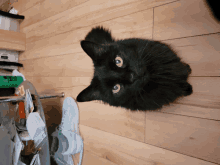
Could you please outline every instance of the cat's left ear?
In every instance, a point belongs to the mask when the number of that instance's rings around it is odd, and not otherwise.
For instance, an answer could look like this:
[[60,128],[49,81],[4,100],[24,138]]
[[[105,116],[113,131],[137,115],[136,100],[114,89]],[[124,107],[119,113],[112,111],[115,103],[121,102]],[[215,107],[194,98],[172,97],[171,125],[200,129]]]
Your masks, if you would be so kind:
[[101,100],[99,99],[100,97],[100,91],[99,93],[98,89],[94,89],[91,85],[89,86],[81,92],[79,94],[76,99],[78,102],[86,102],[96,100]]
[[93,43],[95,42],[87,41],[83,40],[82,42],[81,40],[81,45],[82,49],[91,57],[91,59],[95,60],[94,59],[102,53],[103,50],[104,52],[104,46],[103,46],[99,44]]

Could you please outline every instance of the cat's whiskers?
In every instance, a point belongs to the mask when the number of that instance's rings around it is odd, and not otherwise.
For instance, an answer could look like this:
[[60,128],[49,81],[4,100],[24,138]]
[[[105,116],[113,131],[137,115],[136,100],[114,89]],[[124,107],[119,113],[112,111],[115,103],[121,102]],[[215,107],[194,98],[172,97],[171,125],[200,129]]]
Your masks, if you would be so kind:
[[145,101],[140,92],[141,91],[138,91],[140,96],[141,96],[142,99],[145,103]]
[[149,61],[150,61],[150,56],[148,55],[147,55],[141,60],[145,63]]
[[[157,103],[152,99],[152,100],[157,106],[161,106]],[[146,92],[143,88],[142,91]],[[142,96],[141,95],[141,97],[142,97]]]
[[158,56],[167,52],[169,52],[169,50],[164,50],[164,51],[157,55]]
[[145,46],[144,46],[142,50],[138,51],[142,53],[140,54],[142,58],[143,53],[147,46],[148,46],[149,42],[147,42]]

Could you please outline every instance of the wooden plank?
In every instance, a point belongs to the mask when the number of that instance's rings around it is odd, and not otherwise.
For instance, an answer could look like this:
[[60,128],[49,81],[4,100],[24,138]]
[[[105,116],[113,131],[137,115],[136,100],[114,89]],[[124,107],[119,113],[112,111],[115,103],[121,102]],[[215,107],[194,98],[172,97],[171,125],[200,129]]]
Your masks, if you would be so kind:
[[24,33],[14,32],[15,31],[1,30],[0,28],[0,49],[6,49],[20,51],[25,51],[26,43],[26,35]]
[[[23,15],[23,12],[31,8],[32,7],[36,6],[38,4],[43,2],[44,1],[46,0],[30,0],[32,1],[28,0],[16,0],[18,1],[13,3],[13,7],[18,11],[18,14]],[[26,15],[25,16],[26,18]]]
[[220,163],[220,140],[219,142],[220,134],[220,121],[216,121],[203,119],[195,118],[184,116],[154,112],[146,112],[145,143],[168,149],[176,152],[191,156],[215,163]]
[[[107,1],[104,4],[102,0],[84,1],[80,4],[79,2],[71,2],[67,0],[63,0],[67,2],[66,3],[56,2],[55,3],[49,0],[46,0],[42,3],[37,5],[37,8],[41,9],[42,13],[42,15],[46,15],[40,17],[42,18],[38,19],[35,16],[34,18],[34,14],[37,15],[40,12],[34,11],[34,13],[31,17],[25,22],[29,22],[32,18],[34,20],[32,23],[32,24],[38,22],[41,20],[44,20],[45,18],[57,15],[57,18],[60,18],[64,16],[66,17],[66,14],[72,12],[70,13],[74,14],[74,17],[81,15],[86,15],[90,12],[93,12],[104,8],[105,9],[116,6],[116,5],[120,5],[134,1],[135,0],[123,1],[119,2],[115,0],[113,2]],[[31,25],[31,23],[26,23],[22,25],[22,28],[27,27],[25,26]],[[61,9],[57,9],[61,4],[65,9],[59,8]],[[57,10],[60,10],[60,12],[57,12]],[[24,15],[29,13],[23,13]],[[47,10],[49,7],[50,11]],[[73,16],[69,17],[72,18]],[[84,11],[84,12],[81,11],[85,10]],[[76,4],[78,3],[79,5]],[[61,12],[63,11],[64,13]],[[56,14],[59,13],[61,14]]]
[[162,112],[164,113],[177,114],[192,117],[205,118],[203,119],[219,120],[220,122],[220,111],[218,107],[218,109],[212,108],[207,108],[196,106],[187,105],[179,104],[170,104],[172,105],[165,107],[165,105],[161,111]]
[[58,55],[62,55],[74,53],[74,54],[78,53],[82,53],[83,51],[80,45],[80,40],[83,40],[88,32],[91,30],[91,27],[87,28],[85,28],[74,31],[73,31],[55,36],[48,38],[47,38],[37,41],[29,43],[29,41],[26,46],[26,51],[21,54],[20,53],[19,59],[22,60],[31,59],[36,58],[53,56]]
[[[116,0],[112,1],[106,1],[104,2],[99,0],[95,0],[91,1],[88,1],[72,8],[61,13],[57,14],[39,22],[23,28],[21,30],[27,34],[27,41],[30,42],[53,36],[70,31],[72,31],[84,27],[102,23],[102,22],[114,19],[115,18],[126,16],[133,13],[149,9],[155,6],[165,4],[174,0],[165,0],[153,1],[155,0],[147,1],[126,0],[120,1]],[[139,19],[135,18],[135,20],[142,20],[142,22],[148,21],[148,15],[146,18],[142,17],[138,18]],[[130,27],[132,24],[127,23]],[[122,21],[126,23],[126,20]],[[21,26],[22,27],[23,23]]]
[[50,17],[63,12],[67,10],[77,6],[82,3],[84,3],[89,0],[66,0],[58,1],[48,0],[44,0],[39,3],[36,3],[28,10],[22,12],[22,15],[25,15],[25,21],[21,23],[21,28],[23,28],[36,23]]
[[[114,163],[120,165],[155,165],[155,162],[153,161],[148,161],[135,157],[132,155],[125,153],[121,152],[110,147],[106,147],[105,145],[99,144],[98,145],[94,144],[94,145],[90,143],[90,144],[84,142],[85,148],[84,146],[84,150],[86,150],[86,152],[88,147],[88,151],[92,153],[99,159],[100,158],[105,160],[109,160]],[[94,164],[93,161],[92,163]]]
[[39,3],[32,7],[31,9],[24,11],[26,12],[21,13],[26,16],[26,20],[21,24],[21,29],[25,27],[36,23],[40,21],[55,15],[63,12],[73,7],[77,6],[82,3],[84,3],[89,0],[76,0],[72,1],[70,0],[54,1],[48,0],[44,0],[44,2]]
[[[102,150],[96,150],[96,154],[103,154],[102,151],[111,148],[110,150],[113,152],[115,151],[124,153],[145,161],[146,163],[150,164],[177,165],[175,164],[182,165],[188,164],[201,165],[214,165],[214,163],[207,162],[202,160],[174,152],[164,149],[147,144],[116,135],[88,127],[89,126],[80,125],[80,131],[84,140],[85,148],[92,152],[92,149],[96,147],[98,148],[102,147]],[[112,158],[109,152],[105,152],[105,158]],[[113,160],[115,159],[113,156]]]
[[105,131],[125,137],[139,141],[144,142],[144,133],[145,117],[145,113],[140,111],[136,113],[117,107],[112,107],[108,105],[102,104],[97,103],[97,101],[91,101],[93,102],[79,103],[78,104],[80,111],[80,123],[97,129]]
[[61,102],[63,102],[66,96],[67,97],[73,97],[73,99],[77,99],[76,98],[78,94],[79,93],[87,86],[83,86],[69,87],[59,87],[52,89],[54,88],[41,88],[39,89],[38,87],[39,85],[33,81],[33,84],[37,90],[38,94],[51,94],[60,93],[64,92],[65,96],[64,98],[60,98],[61,100]]
[[[27,41],[27,50],[20,55],[20,60],[35,58],[64,54],[73,53],[83,52],[83,51],[80,45],[80,40],[83,40],[88,32],[92,29],[93,25],[89,27],[83,28],[68,32],[63,34],[57,35],[47,38],[37,41],[33,42]],[[153,15],[153,11],[154,10],[150,9],[145,11],[137,13],[132,14],[128,16],[125,16],[121,18],[117,18],[113,20],[107,21],[102,24],[103,26],[112,30],[112,34],[114,38],[121,39],[131,37],[139,37],[152,38],[152,29]],[[143,20],[147,19],[148,21]],[[97,24],[93,26],[99,25]]]
[[93,63],[90,57],[84,53],[79,53],[75,54],[70,54],[59,56],[43,58],[24,60],[20,60],[19,62],[23,64],[23,68],[20,69],[23,74],[30,76],[40,76],[47,77],[45,76],[51,77],[55,76],[56,77],[64,77],[68,76],[77,77],[91,77],[93,74]]
[[84,151],[82,162],[82,165],[87,165],[91,164],[100,165],[118,165],[108,160],[97,156],[98,155],[93,154],[88,151]]
[[189,1],[181,0],[162,6],[156,7],[154,10],[154,30],[153,39],[160,40],[185,37],[189,36],[200,35],[204,34],[220,32],[220,26],[218,22],[214,19],[210,13],[209,8],[206,6],[205,1],[197,0]]
[[152,39],[153,18],[153,9],[149,9],[147,10],[146,10],[128,15],[121,17],[113,19],[109,21],[102,22],[102,25],[110,29],[112,33],[112,36],[116,38],[117,39],[132,38],[134,37],[139,38],[137,37],[143,38]]
[[218,77],[190,77],[189,82],[192,84],[193,88],[193,94],[189,96],[181,98],[176,101],[178,103],[197,106],[203,107],[210,108],[220,109],[220,89],[219,91],[220,78]]
[[164,42],[171,45],[177,52],[180,57],[191,66],[192,72],[191,76],[220,76],[220,70],[219,66],[220,62],[220,55],[219,57],[220,51],[220,32],[219,34],[215,34],[200,36],[191,37],[176,39],[162,41]]
[[34,77],[33,85],[34,85],[37,90],[43,93],[48,92],[54,91],[54,89],[59,88],[65,88],[77,86],[84,85],[84,86],[88,84],[89,81],[90,83],[90,78],[86,77],[82,78],[76,77]]
[[208,108],[220,109],[220,105],[219,100],[220,100],[220,96],[216,96],[211,94],[212,93],[208,94],[201,93],[197,92],[199,93],[193,93],[192,95],[182,98],[180,98],[177,102],[177,103],[189,105],[198,106]]
[[[77,0],[72,1],[70,0],[62,0],[62,2],[47,0],[45,0],[40,3],[35,2],[35,5],[30,6],[32,5],[30,3],[27,5],[32,7],[29,11],[23,12],[26,10],[19,10],[19,12],[26,16],[26,18],[22,25],[23,28],[31,25],[50,17],[68,10],[83,3],[90,3],[85,0],[81,1]],[[90,9],[90,11],[96,11],[93,13],[96,19],[100,19],[100,16],[103,20],[102,16],[104,12],[105,13],[108,14],[105,20],[112,19],[114,13],[114,18],[117,17],[126,15],[131,13],[161,5],[174,1],[176,0],[161,0],[157,1],[153,0],[147,1],[148,2],[142,0],[140,1],[130,0],[128,1],[124,1],[118,2],[118,1],[105,2],[106,4],[105,3],[106,8],[93,7],[93,10]],[[92,6],[99,4],[103,5],[103,1],[95,0],[93,0],[93,4]],[[26,8],[26,4],[22,6],[20,2],[18,6],[17,3],[15,7],[16,7],[20,9],[21,7]],[[41,15],[39,15],[39,11],[40,9],[41,13]],[[131,10],[126,10],[123,8],[129,9]],[[116,13],[118,11],[122,11],[118,13]],[[38,1],[40,0],[36,0],[34,1]],[[38,8],[39,10],[35,10]]]

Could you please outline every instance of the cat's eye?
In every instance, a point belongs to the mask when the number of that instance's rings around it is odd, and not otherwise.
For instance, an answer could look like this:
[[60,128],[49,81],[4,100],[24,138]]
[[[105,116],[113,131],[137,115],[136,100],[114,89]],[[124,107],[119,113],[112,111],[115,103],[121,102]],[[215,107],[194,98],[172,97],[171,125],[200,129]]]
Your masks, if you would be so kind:
[[117,84],[113,87],[112,91],[114,94],[119,92],[121,87],[119,86],[121,85]]
[[115,62],[118,67],[122,67],[123,65],[123,61],[121,57],[117,56],[115,59]]

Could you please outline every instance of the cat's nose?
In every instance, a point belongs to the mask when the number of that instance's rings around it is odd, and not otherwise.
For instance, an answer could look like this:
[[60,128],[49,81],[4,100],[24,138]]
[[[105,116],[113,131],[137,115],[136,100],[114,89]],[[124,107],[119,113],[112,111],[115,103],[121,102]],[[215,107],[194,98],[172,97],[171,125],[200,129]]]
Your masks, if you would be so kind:
[[130,82],[134,82],[136,80],[137,76],[133,73],[131,73],[130,76],[129,80],[130,78]]

